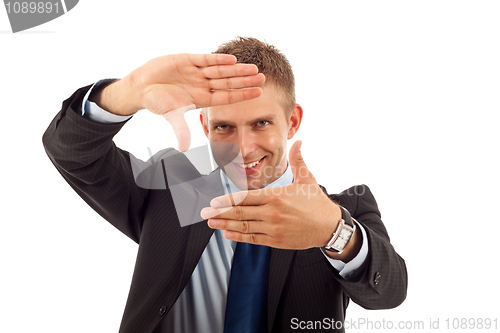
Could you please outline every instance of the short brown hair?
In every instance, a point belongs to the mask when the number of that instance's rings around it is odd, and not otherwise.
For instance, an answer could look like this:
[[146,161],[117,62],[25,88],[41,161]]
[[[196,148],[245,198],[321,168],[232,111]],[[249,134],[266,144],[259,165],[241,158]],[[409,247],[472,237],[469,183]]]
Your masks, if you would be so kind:
[[221,45],[214,53],[229,54],[236,56],[238,63],[244,63],[255,64],[258,68],[260,73],[265,74],[266,80],[263,86],[267,84],[274,84],[282,93],[280,104],[281,104],[284,110],[287,121],[295,105],[295,81],[293,72],[290,64],[286,57],[274,46],[250,37],[237,37],[237,38]]

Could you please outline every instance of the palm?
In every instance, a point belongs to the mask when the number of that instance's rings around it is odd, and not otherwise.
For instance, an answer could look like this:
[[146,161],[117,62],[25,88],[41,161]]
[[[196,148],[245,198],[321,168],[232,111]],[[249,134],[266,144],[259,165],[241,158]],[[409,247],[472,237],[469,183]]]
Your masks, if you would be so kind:
[[261,89],[254,87],[264,82],[264,76],[258,73],[257,66],[246,64],[235,64],[236,59],[232,56],[218,54],[202,55],[180,54],[155,58],[136,70],[143,87],[143,106],[153,113],[164,115],[168,112],[183,107],[194,105],[198,108],[233,103],[257,97],[261,94]]

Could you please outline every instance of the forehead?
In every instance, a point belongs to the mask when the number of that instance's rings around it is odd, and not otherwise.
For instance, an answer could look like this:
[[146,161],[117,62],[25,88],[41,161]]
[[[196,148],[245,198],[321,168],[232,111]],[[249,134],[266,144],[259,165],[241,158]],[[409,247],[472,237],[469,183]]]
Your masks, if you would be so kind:
[[286,121],[285,117],[285,113],[280,102],[280,91],[271,84],[263,87],[263,93],[260,97],[250,100],[228,105],[209,107],[207,113],[208,121],[210,125],[215,123],[228,122],[238,124],[248,123],[262,119],[273,118],[274,121]]

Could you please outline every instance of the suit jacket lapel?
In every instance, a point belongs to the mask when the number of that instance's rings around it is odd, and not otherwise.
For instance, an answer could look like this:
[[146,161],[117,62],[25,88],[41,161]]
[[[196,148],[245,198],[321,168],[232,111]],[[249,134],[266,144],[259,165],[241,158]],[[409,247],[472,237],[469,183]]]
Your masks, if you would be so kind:
[[[206,219],[202,221],[185,227],[185,228],[189,228],[189,233],[183,267],[177,292],[177,296],[181,293],[188,282],[206,246],[215,230],[208,227]],[[193,205],[196,215],[200,212],[203,207],[208,207],[212,198],[225,194],[220,179],[219,169],[217,169],[208,175],[203,177],[206,181],[201,185],[196,188],[198,197],[192,199],[198,203]]]
[[293,258],[296,252],[295,250],[287,250],[272,248],[271,255],[269,273],[268,300],[268,332],[271,332],[279,301],[290,267]]
[[189,233],[186,249],[186,252],[182,272],[179,283],[179,288],[176,295],[180,295],[184,288],[188,282],[202,254],[212,235],[214,230],[208,227],[207,220],[203,221],[187,227],[190,228]]

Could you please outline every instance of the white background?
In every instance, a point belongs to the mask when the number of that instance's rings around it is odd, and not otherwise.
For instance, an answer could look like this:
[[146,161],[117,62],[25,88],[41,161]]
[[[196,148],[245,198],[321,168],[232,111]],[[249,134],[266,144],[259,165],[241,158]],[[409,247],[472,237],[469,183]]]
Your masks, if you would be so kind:
[[[498,268],[499,196],[498,117],[500,109],[500,3],[491,1],[341,1],[206,1],[152,1],[84,0],[64,16],[23,33],[11,34],[6,12],[0,8],[0,73],[1,151],[0,332],[117,332],[131,281],[138,246],[93,212],[62,179],[47,157],[42,146],[42,134],[63,103],[76,89],[105,77],[121,77],[148,60],[160,55],[184,52],[209,54],[220,44],[237,36],[252,36],[274,44],[288,56],[297,78],[297,99],[305,111],[303,123],[295,139],[303,140],[303,157],[317,180],[333,194],[355,184],[368,184],[375,196],[396,251],[406,260],[409,277],[408,298],[398,309],[368,312],[351,302],[346,316],[354,321],[363,318],[375,321],[423,321],[428,329],[430,319],[439,319],[443,331],[446,318],[499,318]],[[142,111],[114,138],[118,145],[146,159],[148,147],[176,146],[175,135],[164,119]],[[205,143],[195,110],[188,115],[194,146]]]

